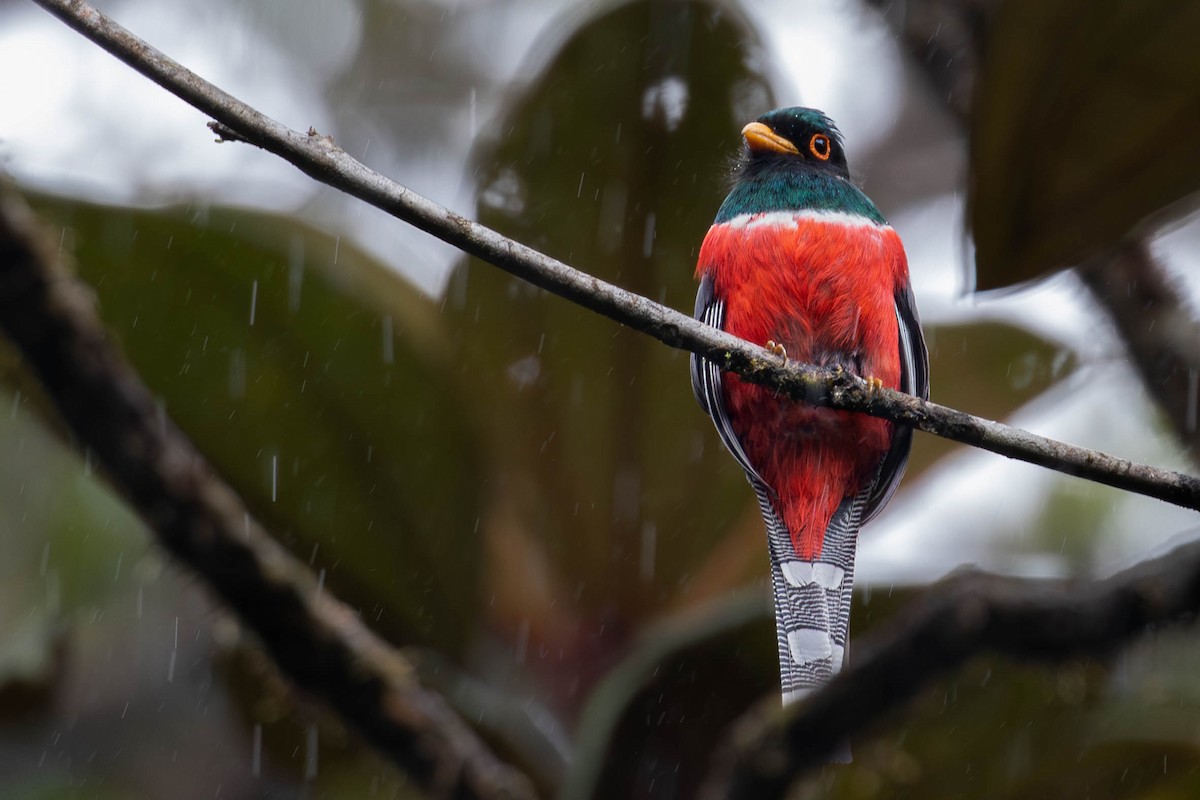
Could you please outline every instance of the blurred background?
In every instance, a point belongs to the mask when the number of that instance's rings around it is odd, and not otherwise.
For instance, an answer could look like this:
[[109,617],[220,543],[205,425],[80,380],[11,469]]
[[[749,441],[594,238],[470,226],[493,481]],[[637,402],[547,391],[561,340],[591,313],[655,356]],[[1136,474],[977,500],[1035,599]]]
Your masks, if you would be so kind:
[[[214,143],[205,118],[25,1],[2,0],[0,21],[0,162],[92,286],[102,316],[161,403],[272,531],[388,639],[548,796],[691,798],[728,723],[779,686],[762,524],[746,482],[691,396],[685,355],[539,291],[313,181],[255,147]],[[934,401],[1156,466],[1193,471],[1199,338],[1191,309],[1200,290],[1200,225],[1186,203],[1200,185],[1198,3],[987,0],[836,1],[282,0],[100,3],[116,20],[211,81],[292,128],[329,134],[350,154],[426,196],[575,266],[683,311],[693,308],[695,253],[725,191],[741,125],[776,105],[818,106],[840,123],[854,176],[904,238],[931,357]],[[337,720],[292,691],[239,626],[189,573],[173,565],[60,426],[17,352],[0,340],[0,795],[7,798],[417,797],[405,780]],[[1200,790],[1200,647],[1189,629],[1151,635],[1111,663],[1078,662],[1048,669],[978,658],[855,742],[855,764],[813,777],[797,794],[832,797],[1195,797]],[[918,434],[906,483],[861,541],[853,636],[870,634],[924,586],[962,565],[1031,577],[1106,576],[1198,534],[1194,513]]]

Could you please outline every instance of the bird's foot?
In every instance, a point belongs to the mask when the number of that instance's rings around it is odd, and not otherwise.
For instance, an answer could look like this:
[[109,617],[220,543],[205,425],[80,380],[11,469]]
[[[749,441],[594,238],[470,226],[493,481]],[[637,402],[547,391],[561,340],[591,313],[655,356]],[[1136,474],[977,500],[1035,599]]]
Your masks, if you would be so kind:
[[766,349],[773,354],[787,361],[787,353],[784,345],[773,340],[768,340],[766,344]]
[[865,377],[868,394],[872,394],[883,389],[883,384],[882,380],[872,375]]

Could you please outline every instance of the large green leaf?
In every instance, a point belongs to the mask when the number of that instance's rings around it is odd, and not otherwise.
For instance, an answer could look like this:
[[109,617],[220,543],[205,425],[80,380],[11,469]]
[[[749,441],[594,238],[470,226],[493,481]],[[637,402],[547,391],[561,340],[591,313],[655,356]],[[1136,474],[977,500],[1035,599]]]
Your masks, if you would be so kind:
[[170,414],[262,518],[297,554],[327,574],[326,580],[385,632],[458,650],[464,640],[477,604],[475,528],[479,477],[470,424],[442,374],[444,358],[433,307],[411,287],[345,243],[288,221],[246,212],[171,209],[159,212],[124,210],[46,200],[41,211],[64,227],[64,241],[73,244],[81,276],[95,288],[103,318],[119,337],[129,357]]
[[1007,0],[996,14],[977,87],[971,122],[969,219],[976,246],[976,287],[981,290],[1011,285],[1075,264],[1116,244],[1158,213],[1200,190],[1200,158],[1196,157],[1200,115],[1200,3],[1171,0]]
[[[495,422],[488,430],[496,479],[485,529],[506,553],[522,541],[527,555],[491,575],[502,605],[511,598],[511,624],[529,623],[528,615],[581,615],[610,633],[554,643],[595,666],[595,650],[619,645],[631,622],[687,589],[689,576],[728,527],[741,497],[750,500],[744,481],[691,396],[685,355],[476,262],[460,266],[450,287],[447,311],[473,396]],[[770,106],[766,84],[752,67],[749,32],[740,17],[707,3],[633,2],[582,24],[545,64],[523,97],[491,128],[492,138],[479,149],[480,221],[605,279],[683,310],[693,308],[695,254],[722,196],[741,125]],[[513,599],[533,586],[546,587],[539,599]],[[561,628],[563,638],[576,629],[568,618]]]

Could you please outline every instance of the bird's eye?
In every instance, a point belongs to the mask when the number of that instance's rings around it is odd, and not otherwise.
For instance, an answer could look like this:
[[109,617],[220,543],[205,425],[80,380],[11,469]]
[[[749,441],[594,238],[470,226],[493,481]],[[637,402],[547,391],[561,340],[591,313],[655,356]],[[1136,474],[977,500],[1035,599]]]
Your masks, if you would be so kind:
[[818,159],[824,161],[829,160],[831,153],[831,143],[829,137],[823,134],[814,134],[811,138],[809,144],[809,149],[812,155]]

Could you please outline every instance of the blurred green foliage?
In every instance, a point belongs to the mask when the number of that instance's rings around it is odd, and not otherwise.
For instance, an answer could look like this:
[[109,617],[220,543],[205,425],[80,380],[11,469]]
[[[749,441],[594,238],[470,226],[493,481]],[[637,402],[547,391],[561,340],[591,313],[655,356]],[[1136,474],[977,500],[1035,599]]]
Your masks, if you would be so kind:
[[[102,316],[169,413],[266,524],[378,630],[402,646],[425,648],[420,668],[500,749],[550,789],[566,784],[579,797],[691,797],[727,724],[753,701],[777,690],[773,627],[761,582],[768,561],[748,486],[691,397],[684,356],[474,261],[457,265],[444,297],[429,299],[349,243],[287,217],[203,205],[135,210],[38,195],[34,201],[95,292]],[[179,797],[242,796],[411,796],[411,789],[339,724],[294,695],[232,623],[190,589],[195,579],[164,565],[149,537],[64,438],[14,354],[0,350],[0,453],[0,775],[5,797],[150,797],[173,785]],[[756,32],[731,5],[634,1],[563,19],[511,104],[476,142],[479,221],[595,274],[680,309],[691,309],[695,253],[721,197],[740,126],[773,104]],[[856,743],[856,763],[813,778],[802,797],[1194,797],[1197,696],[1185,634],[1145,643],[1114,667],[1076,664],[1048,670],[980,660],[931,687]],[[1089,241],[1096,227],[1053,231],[1045,210],[1092,191],[1082,152],[1102,175],[1108,161],[1077,143],[1082,127],[1025,135],[990,123],[976,147],[974,211],[1010,202],[980,225],[980,288],[1031,278],[1075,252],[1061,242]],[[1002,419],[1074,370],[1076,354],[1015,325],[986,319],[928,328],[936,401]],[[1104,499],[1060,492],[1022,547],[1088,567]],[[857,598],[855,636],[891,621],[913,590],[877,586]],[[918,474],[952,447],[920,436],[910,472]],[[315,731],[321,755],[318,775],[307,777],[306,750]],[[995,99],[1002,120],[1023,98]],[[1064,183],[1050,174],[1060,165],[1083,183]],[[378,46],[362,63],[390,63]],[[1124,125],[1103,128],[1125,145]],[[1032,57],[1015,66],[1047,69]],[[1005,519],[978,522],[1003,531]]]
[[[705,417],[695,412],[684,355],[482,264],[468,262],[457,269],[448,291],[445,317],[463,376],[490,388],[487,393],[463,393],[490,408],[492,424],[485,433],[497,480],[490,486],[493,510],[482,533],[507,548],[515,537],[536,553],[552,593],[543,609],[519,602],[528,576],[509,570],[491,573],[500,606],[512,597],[512,626],[531,625],[538,644],[580,660],[578,676],[559,663],[548,680],[594,681],[642,620],[665,608],[681,594],[728,530],[737,499],[744,499],[744,481],[730,468],[717,484],[707,480],[730,466]],[[695,251],[725,190],[726,163],[738,143],[737,102],[758,98],[754,114],[770,105],[764,80],[747,67],[745,23],[702,3],[632,3],[587,22],[563,45],[495,130],[504,134],[479,145],[480,221],[603,278],[678,308],[692,305]],[[558,626],[541,615],[565,613],[581,621]],[[707,107],[702,114],[690,107],[701,85]]]
[[148,211],[110,209],[45,200],[40,208],[69,234],[82,278],[94,287],[101,312],[168,412],[263,520],[300,557],[328,573],[328,584],[371,614],[382,631],[457,652],[473,623],[477,599],[477,549],[472,547],[480,482],[471,425],[444,374],[445,354],[435,341],[433,308],[409,286],[339,240],[282,220],[246,212],[200,209]]

